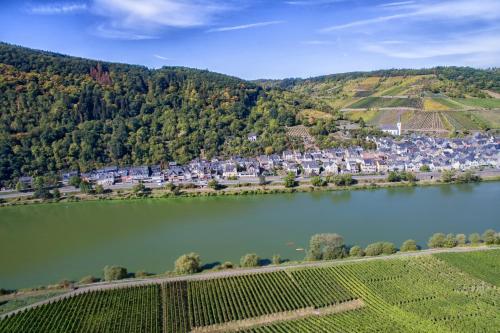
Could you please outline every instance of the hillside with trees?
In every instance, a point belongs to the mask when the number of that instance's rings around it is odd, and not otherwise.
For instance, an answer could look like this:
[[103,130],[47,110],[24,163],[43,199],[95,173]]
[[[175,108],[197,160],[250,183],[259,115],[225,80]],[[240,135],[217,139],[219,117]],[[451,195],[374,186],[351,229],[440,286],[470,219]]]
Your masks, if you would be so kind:
[[[350,145],[367,145],[364,139],[367,134],[377,134],[377,130],[365,128],[365,123],[372,125],[368,116],[341,112],[342,108],[354,103],[371,108],[387,105],[401,106],[410,101],[413,108],[438,102],[472,108],[476,105],[496,106],[498,100],[491,98],[486,92],[500,92],[500,69],[478,70],[470,68],[444,67],[420,70],[393,70],[339,74],[307,79],[292,79],[252,82],[208,71],[179,67],[165,67],[153,70],[142,66],[103,62],[73,57],[0,43],[0,185],[13,185],[19,176],[56,174],[64,170],[78,170],[82,172],[108,165],[130,165],[157,164],[173,161],[184,163],[195,158],[229,157],[234,155],[251,156],[281,152],[288,148],[303,148],[301,141],[287,135],[287,127],[304,124],[320,148]],[[345,119],[358,122],[361,128],[342,136],[333,136],[340,130],[339,121]],[[425,94],[446,94],[456,99],[422,101]],[[407,94],[410,98],[393,100],[388,95]],[[495,128],[495,124],[486,123],[492,116],[481,122],[482,128]],[[470,121],[462,116],[459,120],[451,119],[453,123]],[[256,133],[257,141],[247,139],[250,133]]]

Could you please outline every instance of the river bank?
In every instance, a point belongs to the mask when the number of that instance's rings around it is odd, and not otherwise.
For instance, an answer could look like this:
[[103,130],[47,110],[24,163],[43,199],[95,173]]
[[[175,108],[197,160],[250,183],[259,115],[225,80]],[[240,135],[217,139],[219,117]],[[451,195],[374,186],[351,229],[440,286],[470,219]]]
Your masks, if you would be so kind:
[[[206,187],[196,187],[188,186],[183,188],[179,186],[172,190],[163,187],[149,188],[145,191],[140,193],[134,193],[132,188],[120,189],[116,190],[108,189],[102,194],[87,194],[79,192],[63,192],[59,198],[47,199],[38,199],[31,196],[22,196],[6,198],[0,198],[0,207],[19,205],[47,203],[61,203],[87,201],[112,200],[130,200],[162,198],[202,197],[225,196],[252,195],[279,194],[312,192],[327,191],[368,190],[383,188],[392,188],[422,186],[431,186],[447,184],[461,184],[457,181],[444,183],[439,179],[435,178],[431,180],[429,178],[419,179],[414,182],[389,182],[379,176],[372,178],[365,176],[362,178],[356,179],[354,184],[347,186],[339,186],[332,184],[327,184],[324,186],[313,186],[310,180],[298,181],[296,186],[292,187],[286,187],[280,182],[270,182],[265,185],[261,185],[253,183],[246,183],[242,182],[231,185],[223,186],[219,189],[213,189]],[[500,181],[500,169],[498,173],[490,172],[481,176],[481,181],[487,182]]]

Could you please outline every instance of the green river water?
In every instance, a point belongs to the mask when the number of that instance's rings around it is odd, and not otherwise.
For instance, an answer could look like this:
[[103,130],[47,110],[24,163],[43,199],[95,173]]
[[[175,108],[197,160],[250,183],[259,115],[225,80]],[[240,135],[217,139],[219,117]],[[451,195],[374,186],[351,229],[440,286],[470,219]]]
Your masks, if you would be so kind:
[[244,253],[255,252],[266,259],[277,253],[290,260],[303,259],[304,253],[295,249],[307,247],[308,240],[313,233],[335,232],[344,236],[346,243],[363,245],[380,240],[392,241],[399,246],[405,239],[412,238],[425,247],[426,240],[433,232],[456,233],[482,232],[488,228],[500,229],[500,182],[491,183],[351,191],[199,198],[155,199],[48,204],[0,208],[0,288],[18,288],[49,284],[65,279],[76,279],[89,274],[100,276],[103,266],[110,264],[123,265],[131,271],[144,270],[157,273],[172,270],[175,259],[181,254],[194,251],[200,254],[204,263],[228,260],[237,263]]

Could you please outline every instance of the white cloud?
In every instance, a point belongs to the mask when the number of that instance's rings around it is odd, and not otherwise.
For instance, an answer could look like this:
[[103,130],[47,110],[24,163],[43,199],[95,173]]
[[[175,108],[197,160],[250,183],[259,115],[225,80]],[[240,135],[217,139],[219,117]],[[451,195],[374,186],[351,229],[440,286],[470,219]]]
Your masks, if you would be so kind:
[[93,32],[96,35],[103,38],[123,40],[141,40],[156,39],[159,37],[153,34],[143,34],[133,31],[121,29],[115,29],[111,27],[108,27],[104,25],[98,25]]
[[173,27],[182,28],[203,26],[210,23],[215,15],[229,9],[229,7],[213,0],[143,0],[139,1],[135,0],[93,0],[93,9],[98,14],[110,18],[115,26],[121,26],[130,28],[141,27]]
[[413,4],[416,2],[414,1],[399,1],[401,2],[397,2],[385,3],[378,6],[380,7],[397,7],[407,5]]
[[33,14],[49,15],[60,14],[67,14],[71,13],[84,11],[88,9],[87,5],[84,3],[52,3],[50,4],[38,5],[29,7],[29,11]]
[[303,41],[302,44],[309,45],[331,45],[332,43],[332,41],[324,40],[310,40],[306,41]]
[[[321,32],[329,32],[362,26],[364,26],[391,21],[404,19],[433,20],[437,19],[442,20],[475,20],[488,21],[500,19],[500,1],[496,0],[482,0],[480,4],[474,0],[459,0],[457,1],[445,1],[440,3],[426,2],[417,4],[400,2],[399,5],[402,12],[390,15],[385,15],[372,18],[354,21],[347,23],[328,27],[321,29]],[[399,7],[391,3],[394,5],[388,7]]]
[[460,38],[450,39],[443,39],[424,42],[416,41],[404,43],[380,43],[366,44],[361,48],[366,51],[373,52],[396,58],[409,59],[420,59],[451,56],[466,56],[474,55],[477,59],[480,54],[482,58],[489,57],[494,54],[500,54],[500,34],[496,33],[495,34],[469,35]]
[[208,30],[208,32],[222,32],[238,30],[248,29],[261,27],[273,25],[280,24],[284,23],[284,21],[268,21],[266,22],[260,22],[242,25],[233,26],[216,28]]
[[299,0],[295,1],[285,1],[285,4],[292,5],[303,6],[320,5],[331,4],[347,1],[345,0],[308,0],[306,1],[302,0]]
[[153,55],[153,56],[158,59],[166,61],[168,61],[172,59],[156,54]]

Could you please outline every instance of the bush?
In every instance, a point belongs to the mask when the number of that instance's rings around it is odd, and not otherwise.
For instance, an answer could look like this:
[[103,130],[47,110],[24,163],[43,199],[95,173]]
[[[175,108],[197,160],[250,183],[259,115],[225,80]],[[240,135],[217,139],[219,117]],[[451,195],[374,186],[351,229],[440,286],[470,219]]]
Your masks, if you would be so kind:
[[474,245],[476,245],[480,243],[481,241],[481,236],[477,233],[471,233],[468,238],[470,243]]
[[128,274],[126,268],[118,266],[105,266],[104,269],[104,277],[105,281],[120,280],[126,278]]
[[220,267],[223,269],[230,269],[234,268],[234,266],[232,262],[227,261],[223,263]]
[[441,175],[441,181],[445,183],[450,183],[454,181],[455,179],[455,172],[448,170],[444,170]]
[[457,246],[458,243],[456,238],[455,235],[454,235],[450,233],[450,234],[447,235],[444,242],[444,247],[448,248],[452,248]]
[[258,267],[260,264],[260,258],[254,253],[250,254],[247,254],[241,258],[240,262],[240,266],[243,267]]
[[274,256],[273,254],[272,260],[272,264],[275,265],[280,265],[282,261],[281,256],[279,254],[275,254]]
[[428,247],[431,248],[440,248],[444,247],[446,238],[445,234],[441,233],[436,233],[429,239],[428,243]]
[[95,186],[95,193],[97,194],[101,194],[105,193],[105,191],[104,187],[100,184],[99,184]]
[[377,256],[383,253],[383,251],[384,247],[382,242],[377,242],[375,243],[369,244],[364,251],[366,256]]
[[316,176],[311,178],[311,184],[316,187],[326,186],[327,184],[327,182],[325,180],[318,176]]
[[307,255],[307,260],[319,260],[323,259],[328,260],[345,257],[347,254],[342,236],[335,233],[326,233],[322,234],[316,234],[312,236],[310,240],[309,249]]
[[403,243],[400,250],[402,252],[418,251],[418,247],[415,240],[410,239],[403,242]]
[[360,246],[354,246],[350,248],[349,255],[352,257],[361,257],[365,255],[364,251],[363,250]]
[[421,166],[419,170],[422,172],[430,172],[431,170],[429,166],[424,164],[424,165]]
[[139,278],[145,278],[151,275],[151,274],[143,270],[139,270],[141,271],[137,271],[134,275],[134,277]]
[[285,187],[290,188],[297,186],[296,177],[296,176],[293,172],[289,172],[285,178],[283,179]]
[[200,270],[201,264],[200,256],[198,254],[194,253],[191,253],[180,256],[176,261],[175,264],[175,272],[178,274],[192,274],[197,272]]
[[79,284],[89,284],[94,283],[99,281],[99,278],[97,278],[91,275],[87,275],[89,276],[85,276],[80,279]]
[[467,171],[462,174],[460,174],[457,178],[457,182],[462,183],[480,182],[482,180],[479,176],[474,174],[470,171]]
[[396,248],[394,244],[389,242],[383,242],[382,249],[382,253],[388,255],[393,254],[396,252]]
[[216,181],[218,180],[213,179],[209,181],[207,185],[208,185],[208,187],[214,190],[217,190],[221,189],[221,185]]
[[456,237],[457,244],[458,246],[462,246],[466,244],[466,235],[464,234],[457,234]]
[[482,240],[488,245],[495,244],[496,236],[496,232],[492,229],[488,229],[483,233]]

